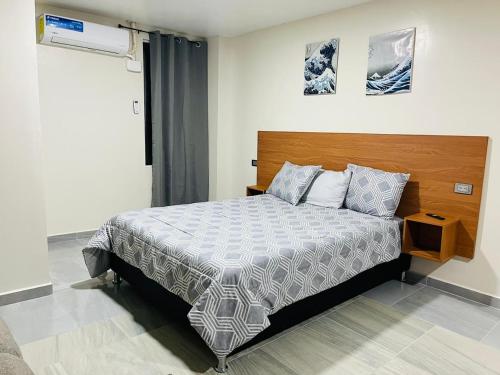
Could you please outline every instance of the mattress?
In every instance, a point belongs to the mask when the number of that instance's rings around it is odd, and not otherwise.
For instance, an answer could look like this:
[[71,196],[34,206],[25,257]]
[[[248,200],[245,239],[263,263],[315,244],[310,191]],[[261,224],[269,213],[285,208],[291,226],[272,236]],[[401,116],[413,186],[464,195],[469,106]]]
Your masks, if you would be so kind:
[[223,358],[269,326],[268,316],[292,303],[332,287],[378,264],[395,259],[399,256],[401,239],[398,220],[387,220],[345,209],[324,208],[303,203],[295,206],[268,194],[222,201],[146,209],[119,214],[104,224],[90,240],[83,253],[90,275],[94,278],[109,269],[109,254],[113,253],[131,265],[140,269],[144,274],[193,306],[187,316],[190,322],[218,358]]

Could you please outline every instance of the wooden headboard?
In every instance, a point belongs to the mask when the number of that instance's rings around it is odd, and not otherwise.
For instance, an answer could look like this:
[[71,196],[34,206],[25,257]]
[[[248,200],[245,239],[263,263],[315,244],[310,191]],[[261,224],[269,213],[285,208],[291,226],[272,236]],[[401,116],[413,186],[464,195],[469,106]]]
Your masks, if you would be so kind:
[[[285,161],[303,165],[322,165],[324,169],[345,170],[347,163],[352,163],[390,171],[411,173],[411,177],[405,189],[397,213],[401,217],[419,212],[432,212],[451,215],[460,218],[457,242],[457,255],[469,258],[473,258],[478,224],[488,143],[488,137],[470,136],[397,135],[333,133],[260,131],[258,135],[258,155],[257,184],[268,186]],[[454,184],[457,182],[474,184],[472,195],[463,195],[454,193]]]

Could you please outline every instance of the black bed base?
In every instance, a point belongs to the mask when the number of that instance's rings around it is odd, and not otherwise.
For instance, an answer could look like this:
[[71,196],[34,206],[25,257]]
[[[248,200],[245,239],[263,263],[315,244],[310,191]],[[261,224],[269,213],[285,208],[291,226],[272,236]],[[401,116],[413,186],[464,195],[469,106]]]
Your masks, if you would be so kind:
[[[403,273],[409,269],[411,262],[411,256],[402,253],[399,258],[386,263],[380,264],[371,269],[367,270],[332,288],[283,308],[276,313],[268,317],[271,323],[270,327],[242,346],[234,350],[231,354],[234,354],[310,318],[389,280],[400,279]],[[122,277],[143,295],[149,301],[172,318],[189,325],[187,314],[192,307],[179,297],[171,293],[153,280],[148,278],[137,268],[120,259],[115,254],[111,254],[111,269]]]

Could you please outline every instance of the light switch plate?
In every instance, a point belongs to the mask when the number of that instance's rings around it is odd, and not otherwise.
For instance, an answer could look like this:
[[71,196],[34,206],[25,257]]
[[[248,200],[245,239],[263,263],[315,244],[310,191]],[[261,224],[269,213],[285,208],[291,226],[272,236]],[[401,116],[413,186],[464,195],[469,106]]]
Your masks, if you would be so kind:
[[462,183],[455,183],[454,192],[458,194],[472,195],[473,184]]
[[137,100],[133,100],[133,112],[136,116],[137,115],[140,113],[139,101]]

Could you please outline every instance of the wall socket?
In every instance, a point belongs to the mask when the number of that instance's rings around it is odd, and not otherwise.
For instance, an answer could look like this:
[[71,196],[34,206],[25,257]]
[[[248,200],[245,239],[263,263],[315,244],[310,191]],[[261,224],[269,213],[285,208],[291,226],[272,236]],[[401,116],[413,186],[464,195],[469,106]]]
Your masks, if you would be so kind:
[[454,192],[458,194],[472,195],[473,184],[462,183],[455,183]]
[[252,158],[251,165],[255,167],[257,166],[257,160],[253,159]]

